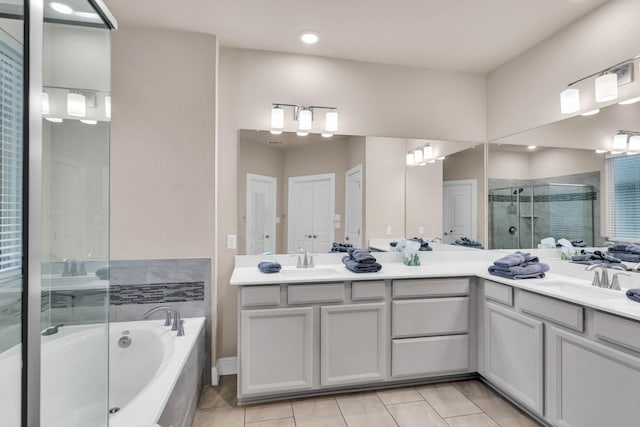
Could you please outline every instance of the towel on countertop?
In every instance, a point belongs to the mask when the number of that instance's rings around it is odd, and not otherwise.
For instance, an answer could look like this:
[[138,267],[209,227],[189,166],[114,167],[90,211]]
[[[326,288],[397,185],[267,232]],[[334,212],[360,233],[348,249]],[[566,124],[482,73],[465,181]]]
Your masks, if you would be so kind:
[[353,245],[349,243],[338,243],[334,242],[330,251],[330,252],[334,253],[338,253],[342,252],[343,253],[348,252],[348,249],[353,247]]
[[460,246],[473,248],[484,249],[483,245],[479,242],[473,239],[466,237],[461,237],[460,239],[456,239],[453,245],[457,245]]
[[636,254],[627,252],[617,251],[612,251],[610,249],[607,253],[611,256],[613,256],[621,260],[622,261],[630,262],[634,262],[636,263],[640,262],[640,254]]
[[640,289],[636,288],[632,289],[627,290],[626,295],[628,298],[636,302],[640,302]]
[[590,252],[583,249],[578,255],[573,255],[571,258],[572,261],[577,262],[585,262],[593,263],[590,261],[595,261],[595,263],[601,263],[605,264],[612,263],[621,263],[621,259],[618,258],[599,251]]
[[587,247],[587,243],[582,240],[571,240],[571,245],[574,247]]
[[261,261],[258,265],[258,269],[263,273],[269,274],[272,273],[276,273],[280,271],[282,267],[281,264],[276,261],[273,261],[267,260],[265,261]]
[[431,251],[434,249],[430,247],[429,242],[428,242],[421,238],[415,237],[407,240],[410,240],[421,244],[420,245],[419,251]]
[[536,273],[530,274],[519,275],[515,275],[507,271],[502,270],[498,269],[492,269],[492,267],[489,267],[489,273],[493,275],[515,280],[519,279],[536,278],[545,278],[545,273],[543,272]]
[[533,256],[529,253],[517,251],[517,252],[507,255],[493,262],[495,265],[501,267],[510,267],[518,265],[525,263],[534,262],[539,262],[538,256]]
[[347,269],[355,273],[372,273],[380,271],[382,267],[377,261],[367,250],[354,248],[349,248],[348,255],[342,258],[342,261],[345,265]]
[[355,260],[356,262],[365,264],[368,263],[376,263],[376,258],[372,256],[368,250],[362,249],[353,249],[348,252],[351,259]]
[[509,267],[503,267],[494,265],[490,267],[491,271],[499,271],[512,274],[512,275],[517,276],[535,274],[544,273],[549,270],[549,265],[542,263],[536,262],[534,263],[525,263],[520,265]]

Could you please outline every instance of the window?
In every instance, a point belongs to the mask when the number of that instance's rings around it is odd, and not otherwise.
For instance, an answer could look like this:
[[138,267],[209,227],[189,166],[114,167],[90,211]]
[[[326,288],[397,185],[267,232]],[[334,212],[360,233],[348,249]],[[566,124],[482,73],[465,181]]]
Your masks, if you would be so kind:
[[0,34],[0,281],[5,281],[21,275],[22,263],[22,220],[23,202],[22,198],[23,158],[23,72],[22,49],[20,45],[5,34]]
[[606,185],[607,191],[606,220],[607,236],[613,240],[629,240],[636,241],[640,240],[640,155],[609,157],[606,162]]

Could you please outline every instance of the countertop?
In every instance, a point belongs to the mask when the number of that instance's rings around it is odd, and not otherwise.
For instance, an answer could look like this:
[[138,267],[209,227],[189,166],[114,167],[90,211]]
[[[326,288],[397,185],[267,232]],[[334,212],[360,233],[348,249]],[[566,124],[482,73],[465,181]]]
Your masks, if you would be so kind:
[[[557,260],[541,260],[551,265],[551,269],[543,279],[531,279],[511,280],[491,275],[487,270],[493,261],[504,254],[478,250],[474,255],[465,260],[456,259],[460,255],[432,254],[421,255],[422,259],[420,266],[407,266],[400,262],[399,254],[375,254],[383,268],[378,273],[354,273],[348,270],[339,262],[340,256],[322,256],[324,262],[317,262],[316,267],[307,269],[297,269],[290,261],[289,255],[268,257],[279,261],[284,265],[280,273],[262,274],[256,267],[256,261],[267,257],[240,256],[236,258],[236,266],[229,284],[236,286],[254,285],[316,283],[402,279],[419,278],[478,277],[599,310],[640,321],[640,303],[633,302],[625,296],[624,292],[592,287],[590,278],[592,273],[583,271],[585,267]],[[640,287],[640,274],[632,272],[632,277],[621,277],[622,288]]]

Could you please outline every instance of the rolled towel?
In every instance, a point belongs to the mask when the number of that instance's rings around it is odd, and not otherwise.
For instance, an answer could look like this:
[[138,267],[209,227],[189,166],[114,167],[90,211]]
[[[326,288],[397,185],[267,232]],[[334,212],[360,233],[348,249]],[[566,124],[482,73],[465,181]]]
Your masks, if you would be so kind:
[[640,289],[636,288],[632,289],[627,290],[626,295],[628,298],[636,302],[640,302]]
[[359,263],[352,259],[349,259],[345,262],[344,262],[347,269],[355,273],[374,273],[380,271],[382,267],[379,263],[375,262],[371,263]]
[[539,260],[537,256],[532,256],[531,254],[518,251],[517,252],[507,255],[493,262],[495,265],[501,267],[510,267],[521,264],[531,262],[538,262]]
[[282,267],[277,261],[272,261],[266,260],[268,261],[261,261],[258,265],[258,269],[263,273],[269,274],[272,273],[276,273],[280,271]]

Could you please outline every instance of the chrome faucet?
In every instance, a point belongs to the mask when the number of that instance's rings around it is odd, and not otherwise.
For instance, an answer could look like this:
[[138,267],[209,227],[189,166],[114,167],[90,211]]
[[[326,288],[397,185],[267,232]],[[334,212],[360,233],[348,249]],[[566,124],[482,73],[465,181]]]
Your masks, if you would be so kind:
[[184,328],[183,326],[184,320],[182,320],[179,311],[174,308],[167,306],[159,306],[151,309],[142,315],[142,319],[146,319],[156,312],[161,311],[166,311],[164,326],[171,326],[171,331],[177,331],[177,336],[184,336]]
[[309,251],[308,250],[304,250],[302,247],[298,247],[298,253],[297,268],[314,268],[313,255],[309,253]]
[[639,272],[640,270],[640,263],[638,263],[629,269],[632,271],[637,272]]
[[615,273],[612,279],[609,283],[607,267],[602,264],[592,264],[585,268],[588,271],[599,269],[601,270],[601,275],[598,274],[598,271],[594,271],[594,278],[592,282],[592,286],[602,287],[603,288],[615,290],[621,290],[619,282],[619,275],[631,276],[630,274],[625,272]]

